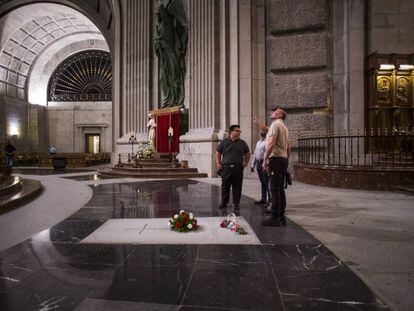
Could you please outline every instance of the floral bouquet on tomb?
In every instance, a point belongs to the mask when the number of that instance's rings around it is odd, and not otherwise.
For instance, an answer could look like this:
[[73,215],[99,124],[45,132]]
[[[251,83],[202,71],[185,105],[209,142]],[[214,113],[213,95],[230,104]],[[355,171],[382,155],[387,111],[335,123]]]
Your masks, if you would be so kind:
[[154,150],[152,145],[150,144],[138,144],[137,153],[137,159],[150,159],[154,157]]
[[180,214],[175,214],[173,218],[169,220],[169,225],[171,229],[180,232],[187,232],[196,230],[198,228],[197,221],[194,217],[192,213],[187,213],[186,211],[182,210],[178,213]]
[[237,216],[233,213],[230,213],[232,214],[227,215],[227,219],[223,220],[220,224],[220,227],[229,229],[232,231],[241,235],[245,235],[248,234],[244,227],[240,226],[240,225],[237,220]]

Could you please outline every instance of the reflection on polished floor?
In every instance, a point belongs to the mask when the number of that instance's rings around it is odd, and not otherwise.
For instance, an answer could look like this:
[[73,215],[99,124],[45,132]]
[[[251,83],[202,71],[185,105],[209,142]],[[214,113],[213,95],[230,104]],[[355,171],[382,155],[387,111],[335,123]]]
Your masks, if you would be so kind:
[[126,245],[78,244],[81,240],[88,236],[109,219],[169,217],[180,209],[190,210],[198,217],[219,216],[218,206],[221,190],[216,186],[189,180],[163,180],[146,182],[92,185],[94,194],[90,202],[73,215],[56,225],[11,248],[0,253],[0,310],[169,310],[389,310],[369,288],[332,253],[303,229],[291,222],[285,227],[262,227],[260,223],[263,217],[261,209],[253,204],[253,200],[242,196],[241,214],[250,224],[260,240],[261,245]]

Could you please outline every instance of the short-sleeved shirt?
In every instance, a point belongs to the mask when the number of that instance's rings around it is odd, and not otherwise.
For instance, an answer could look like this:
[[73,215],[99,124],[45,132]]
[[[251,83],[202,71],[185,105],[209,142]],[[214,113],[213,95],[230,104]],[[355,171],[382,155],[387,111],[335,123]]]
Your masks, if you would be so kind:
[[217,148],[217,152],[222,153],[222,164],[243,164],[244,160],[244,155],[250,152],[249,148],[244,140],[240,139],[233,141],[228,137],[220,142]]
[[269,129],[267,134],[267,138],[272,137],[272,136],[276,137],[276,144],[275,144],[271,153],[269,157],[279,157],[288,158],[288,153],[287,153],[289,141],[289,132],[287,128],[284,124],[283,120],[279,119],[276,119],[271,125]]

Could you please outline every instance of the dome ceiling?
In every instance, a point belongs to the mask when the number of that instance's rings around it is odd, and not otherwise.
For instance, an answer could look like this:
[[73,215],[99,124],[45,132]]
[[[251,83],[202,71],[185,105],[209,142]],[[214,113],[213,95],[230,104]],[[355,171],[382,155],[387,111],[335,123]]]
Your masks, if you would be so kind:
[[0,21],[0,94],[4,94],[22,99],[26,99],[26,82],[32,66],[41,53],[44,53],[51,44],[55,43],[64,37],[82,33],[99,33],[98,29],[90,20],[80,13],[68,7],[62,5],[50,4],[46,6],[41,4],[32,4],[17,9],[4,16]]

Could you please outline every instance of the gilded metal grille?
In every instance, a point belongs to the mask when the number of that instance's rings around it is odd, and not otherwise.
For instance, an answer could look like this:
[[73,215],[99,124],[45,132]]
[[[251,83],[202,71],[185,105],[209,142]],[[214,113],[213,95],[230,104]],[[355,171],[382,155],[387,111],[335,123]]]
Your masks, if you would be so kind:
[[48,101],[111,101],[112,97],[112,68],[111,57],[108,52],[96,50],[90,50],[75,54],[63,61],[54,72],[49,82],[48,93]]

